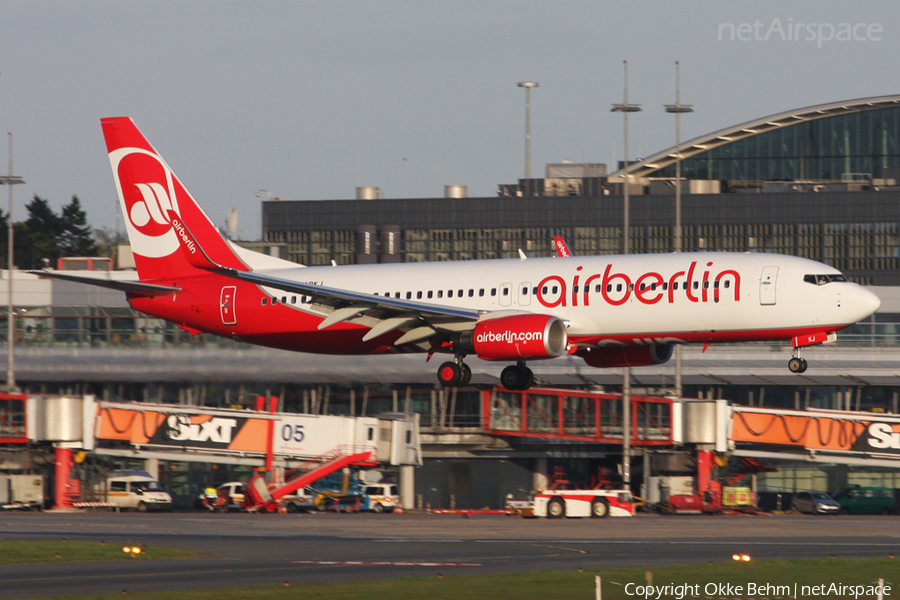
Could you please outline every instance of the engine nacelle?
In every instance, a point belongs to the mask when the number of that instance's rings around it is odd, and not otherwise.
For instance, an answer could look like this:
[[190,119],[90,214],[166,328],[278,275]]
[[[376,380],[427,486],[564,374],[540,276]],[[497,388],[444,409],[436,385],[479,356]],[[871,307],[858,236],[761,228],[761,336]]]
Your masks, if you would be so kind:
[[461,337],[459,344],[464,351],[476,354],[480,359],[496,361],[512,361],[554,358],[565,354],[568,342],[566,324],[555,316],[534,314],[522,314],[485,320],[477,323],[473,331],[464,333]]
[[588,365],[600,368],[643,366],[662,364],[667,362],[672,356],[674,349],[673,345],[656,344],[645,346],[619,346],[589,347],[578,350],[577,355],[582,357]]

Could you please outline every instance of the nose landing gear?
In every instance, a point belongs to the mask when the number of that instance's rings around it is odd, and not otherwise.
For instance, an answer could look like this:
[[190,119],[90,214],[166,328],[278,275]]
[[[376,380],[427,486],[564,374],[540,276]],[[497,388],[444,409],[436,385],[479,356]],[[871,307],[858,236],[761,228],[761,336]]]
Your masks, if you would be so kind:
[[791,372],[799,374],[803,373],[808,369],[808,364],[806,360],[800,357],[800,347],[794,347],[792,357],[788,363],[788,367]]

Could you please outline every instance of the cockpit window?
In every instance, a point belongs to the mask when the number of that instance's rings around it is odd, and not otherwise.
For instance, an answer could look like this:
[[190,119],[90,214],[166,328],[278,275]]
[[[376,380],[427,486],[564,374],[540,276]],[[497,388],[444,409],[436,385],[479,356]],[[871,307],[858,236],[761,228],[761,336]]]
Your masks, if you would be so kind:
[[818,275],[812,274],[808,274],[803,277],[804,282],[816,285],[825,285],[832,282],[846,282],[847,280],[845,276],[841,274],[824,274]]

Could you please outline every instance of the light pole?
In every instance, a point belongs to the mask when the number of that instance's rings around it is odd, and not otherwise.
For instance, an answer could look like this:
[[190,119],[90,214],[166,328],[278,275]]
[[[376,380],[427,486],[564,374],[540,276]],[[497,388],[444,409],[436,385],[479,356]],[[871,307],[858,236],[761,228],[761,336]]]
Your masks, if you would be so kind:
[[[676,147],[675,204],[674,253],[682,252],[682,221],[681,190],[680,118],[680,114],[693,112],[693,105],[681,105],[680,100],[680,64],[676,60],[676,99],[675,104],[664,105],[667,113],[674,113],[676,117]],[[675,385],[675,393],[678,398],[682,395],[682,344],[677,344],[675,348],[675,366],[676,370]]]
[[[624,93],[623,104],[613,104],[612,112],[623,112],[624,122],[624,197],[623,210],[624,214],[623,231],[623,254],[629,254],[630,246],[630,227],[629,186],[628,171],[629,167],[628,146],[628,115],[632,112],[638,112],[642,110],[640,104],[628,104],[628,78],[627,61],[623,61],[624,69]],[[630,379],[630,368],[626,365],[623,369],[623,390],[622,394],[623,408],[623,474],[623,483],[626,489],[630,489],[631,417]]]
[[13,269],[14,265],[13,256],[14,243],[13,236],[13,185],[24,184],[24,180],[20,177],[13,176],[13,141],[12,132],[8,132],[9,150],[9,165],[8,176],[0,176],[0,184],[9,186],[8,240],[8,354],[7,377],[7,391],[12,394],[18,391],[15,381],[14,368],[14,340],[15,324],[13,294]]
[[628,99],[628,76],[627,61],[623,61],[624,67],[624,99],[622,104],[613,104],[611,111],[623,113],[624,121],[624,199],[623,254],[629,254],[630,248],[629,182],[628,175],[629,166],[628,149],[628,114],[634,112],[641,112],[641,104],[629,104]]
[[539,86],[538,82],[528,81],[517,83],[518,87],[526,88],[526,125],[525,148],[525,179],[528,180],[531,178],[531,127],[530,122],[531,106],[530,97],[531,89]]

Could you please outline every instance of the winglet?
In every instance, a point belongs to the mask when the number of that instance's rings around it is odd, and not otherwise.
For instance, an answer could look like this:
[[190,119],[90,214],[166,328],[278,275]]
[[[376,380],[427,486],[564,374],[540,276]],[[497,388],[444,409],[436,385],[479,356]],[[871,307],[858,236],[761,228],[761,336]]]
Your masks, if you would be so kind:
[[166,212],[176,234],[184,256],[189,263],[196,268],[211,271],[232,271],[235,269],[230,269],[216,263],[211,260],[197,241],[179,215],[172,210]]
[[565,257],[563,258],[571,257],[572,255],[565,241],[562,237],[557,236],[553,238],[556,249],[558,257]]

